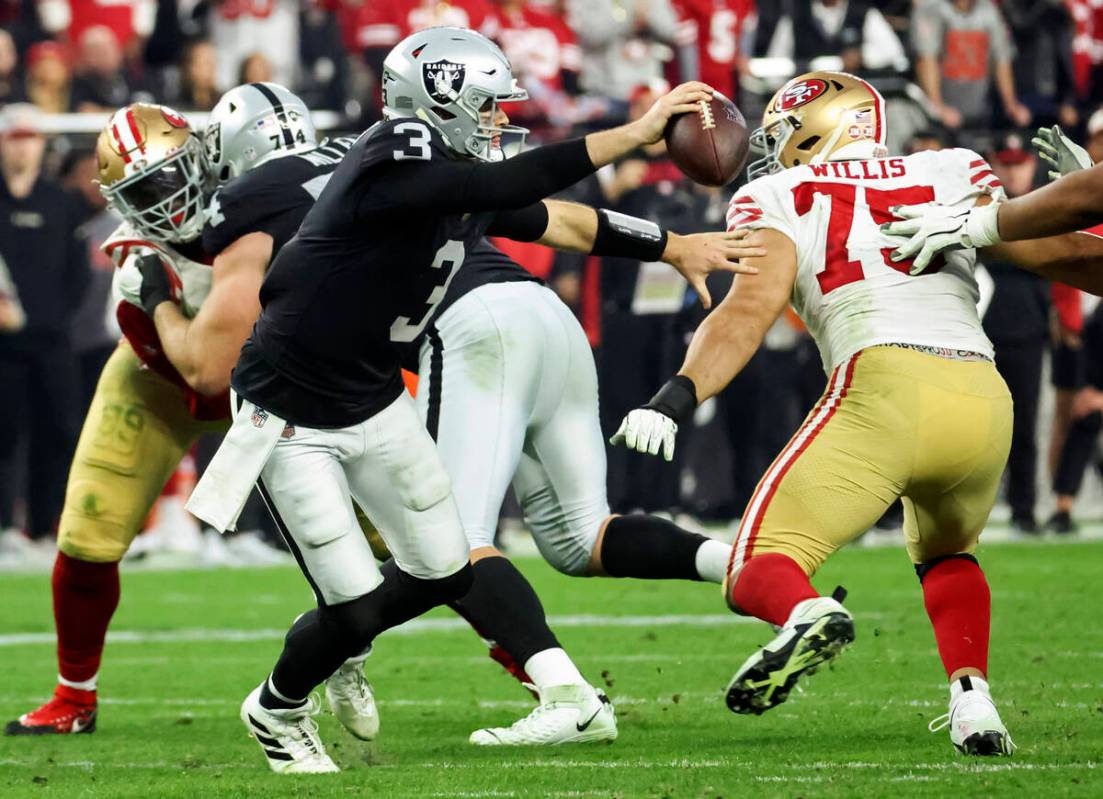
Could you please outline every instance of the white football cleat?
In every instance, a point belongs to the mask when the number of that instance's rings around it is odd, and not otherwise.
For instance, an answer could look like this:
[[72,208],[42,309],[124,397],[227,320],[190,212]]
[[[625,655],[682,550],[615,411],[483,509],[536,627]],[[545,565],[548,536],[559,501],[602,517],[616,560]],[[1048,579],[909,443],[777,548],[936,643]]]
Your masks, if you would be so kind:
[[509,727],[479,729],[472,733],[469,740],[473,744],[491,746],[552,745],[617,739],[617,729],[614,709],[605,693],[589,685],[576,685],[550,686],[539,691],[540,703],[532,712]]
[[279,774],[311,774],[340,772],[339,768],[326,753],[325,749],[318,736],[318,726],[312,717],[320,711],[320,703],[314,694],[301,707],[289,709],[266,709],[259,702],[261,686],[257,686],[246,698],[241,706],[240,717],[250,735],[257,740],[272,770]]
[[949,727],[950,741],[962,754],[974,756],[1011,756],[1016,747],[1001,719],[989,692],[987,682],[980,677],[961,677],[951,687],[951,700],[948,713],[933,720],[929,725],[930,732],[936,732]]
[[733,712],[758,715],[784,702],[801,676],[814,673],[820,666],[833,660],[855,637],[853,618],[841,603],[847,592],[839,587],[832,597],[821,597],[805,600],[796,605],[785,624],[770,643],[750,656],[736,673],[727,689],[726,704]]
[[375,739],[380,727],[380,718],[371,686],[364,674],[364,665],[367,655],[363,655],[347,660],[326,682],[326,696],[331,712],[352,735],[362,740],[369,741]]

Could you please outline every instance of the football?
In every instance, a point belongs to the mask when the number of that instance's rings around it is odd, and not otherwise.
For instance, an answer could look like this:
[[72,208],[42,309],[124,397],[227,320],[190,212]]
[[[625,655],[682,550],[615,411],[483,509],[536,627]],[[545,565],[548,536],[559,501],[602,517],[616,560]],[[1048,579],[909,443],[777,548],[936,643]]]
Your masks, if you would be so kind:
[[749,150],[749,134],[744,117],[732,101],[717,93],[712,101],[700,103],[699,113],[680,114],[672,119],[665,132],[665,139],[670,157],[683,173],[699,184],[710,186],[723,186],[733,181],[745,165]]

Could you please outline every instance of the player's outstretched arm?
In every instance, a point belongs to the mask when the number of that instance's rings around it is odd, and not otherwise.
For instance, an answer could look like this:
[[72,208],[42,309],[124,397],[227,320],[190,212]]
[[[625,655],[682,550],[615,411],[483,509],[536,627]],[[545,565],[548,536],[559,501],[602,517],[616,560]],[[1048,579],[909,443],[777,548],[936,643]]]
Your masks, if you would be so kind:
[[521,240],[532,240],[557,249],[606,256],[620,257],[646,262],[662,261],[670,264],[691,284],[707,309],[712,305],[706,282],[707,275],[719,269],[739,274],[757,274],[756,268],[739,260],[765,255],[765,249],[747,243],[747,231],[701,233],[684,236],[667,231],[650,221],[602,209],[597,210],[585,205],[548,199],[535,207],[499,215],[489,232]]
[[1103,163],[1068,175],[1033,192],[999,204],[975,206],[969,210],[934,204],[896,208],[892,212],[900,220],[884,224],[881,229],[887,235],[904,237],[908,239],[891,256],[897,261],[914,257],[913,275],[922,272],[937,255],[948,250],[973,247],[982,248],[998,243],[1040,238],[1074,232],[1103,223]]
[[1048,279],[1064,283],[1097,296],[1103,296],[1103,238],[1089,233],[1072,233],[1059,236],[996,244],[985,249],[984,254],[1004,260]]
[[712,97],[712,91],[704,83],[689,83],[680,86],[662,98],[640,119],[620,127],[578,138],[539,147],[502,161],[490,163],[473,160],[435,157],[428,143],[433,135],[426,124],[417,120],[405,121],[391,132],[397,137],[380,140],[388,155],[393,152],[396,160],[389,162],[392,179],[384,179],[385,172],[372,182],[358,213],[366,215],[385,208],[419,210],[441,213],[466,213],[522,209],[569,187],[619,157],[660,139],[671,116],[698,110],[695,103]]
[[260,313],[259,290],[272,252],[273,240],[267,233],[255,232],[240,237],[214,259],[212,289],[193,319],[187,319],[173,302],[159,302],[152,315],[166,355],[190,386],[199,393],[212,396],[228,390],[231,371],[237,360],[241,349]]
[[760,270],[758,277],[737,276],[727,296],[705,320],[693,336],[682,368],[646,405],[629,413],[611,440],[614,445],[622,444],[641,453],[657,454],[661,448],[666,461],[673,460],[675,435],[679,425],[689,420],[698,404],[720,392],[744,367],[761,343],[767,331],[788,303],[796,277],[797,263],[795,245],[788,237],[774,230],[759,230],[753,234],[748,242],[765,247],[767,255],[751,260]]

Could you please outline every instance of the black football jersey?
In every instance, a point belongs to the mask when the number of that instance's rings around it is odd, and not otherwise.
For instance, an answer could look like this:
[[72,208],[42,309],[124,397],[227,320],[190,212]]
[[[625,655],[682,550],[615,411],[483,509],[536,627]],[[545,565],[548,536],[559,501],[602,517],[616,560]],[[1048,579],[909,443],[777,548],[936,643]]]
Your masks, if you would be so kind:
[[232,385],[240,395],[290,421],[310,427],[337,428],[357,425],[392,403],[402,390],[399,347],[417,340],[467,256],[487,232],[523,240],[538,240],[547,225],[547,214],[540,201],[595,171],[584,138],[553,144],[493,164],[454,154],[436,129],[415,117],[382,121],[361,135],[346,154],[293,239],[277,255],[260,290],[262,313],[232,375]]
[[455,159],[438,133],[420,121],[398,120],[381,122],[362,135],[347,153],[295,236],[273,262],[261,290],[262,313],[233,373],[233,386],[239,394],[292,422],[316,428],[348,427],[361,422],[391,404],[402,390],[398,346],[417,339],[465,258],[483,236],[495,215],[488,211],[470,214],[409,207],[399,198],[402,160],[449,162]]
[[355,141],[354,136],[332,140],[305,152],[273,159],[228,182],[215,193],[208,206],[208,218],[202,236],[204,251],[218,254],[239,238],[251,232],[267,232],[273,239],[273,258],[294,235],[340,161]]

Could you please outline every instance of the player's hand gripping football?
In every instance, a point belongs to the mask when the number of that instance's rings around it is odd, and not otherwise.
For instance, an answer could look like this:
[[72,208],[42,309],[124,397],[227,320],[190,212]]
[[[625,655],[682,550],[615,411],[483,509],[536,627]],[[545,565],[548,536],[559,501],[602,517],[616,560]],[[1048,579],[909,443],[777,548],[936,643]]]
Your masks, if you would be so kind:
[[923,272],[937,256],[946,251],[989,246],[1000,241],[997,222],[998,203],[966,208],[929,203],[915,206],[898,206],[890,209],[896,220],[880,226],[883,235],[907,238],[890,256],[894,262],[915,258],[909,272],[913,276]]
[[720,270],[749,275],[758,274],[758,268],[739,262],[744,258],[760,257],[766,255],[765,247],[749,245],[745,240],[751,231],[744,229],[740,229],[730,232],[714,232],[685,235],[669,234],[667,246],[663,256],[688,282],[698,295],[705,309],[711,308],[712,303],[706,280],[710,273]]
[[671,117],[680,114],[698,112],[700,101],[711,101],[714,96],[714,90],[706,84],[696,81],[691,81],[679,85],[658,99],[644,115],[628,125],[641,145],[656,143],[661,139]]
[[1074,142],[1064,134],[1059,126],[1055,125],[1051,128],[1040,128],[1032,141],[1040,157],[1053,168],[1047,173],[1052,181],[1076,171],[1092,168],[1093,164],[1091,157],[1085,149]]

